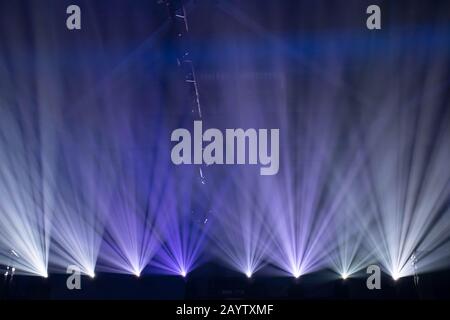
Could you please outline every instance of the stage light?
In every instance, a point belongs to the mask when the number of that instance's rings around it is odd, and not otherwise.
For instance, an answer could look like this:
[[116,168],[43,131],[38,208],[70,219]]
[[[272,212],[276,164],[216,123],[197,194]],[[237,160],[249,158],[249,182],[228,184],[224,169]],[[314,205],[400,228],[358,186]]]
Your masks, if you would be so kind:
[[349,276],[349,274],[345,272],[341,274],[341,278],[344,280],[346,280]]
[[[148,265],[156,253],[160,246],[160,238],[156,235],[160,233],[160,226],[157,222],[157,210],[146,209],[145,203],[152,192],[149,188],[148,184],[138,178],[141,175],[150,176],[154,165],[134,160],[127,166],[127,170],[135,171],[139,168],[149,169],[149,173],[132,174],[127,171],[122,170],[117,180],[121,182],[116,191],[115,201],[116,205],[115,210],[109,214],[108,222],[105,227],[106,229],[104,236],[105,241],[99,254],[99,262],[97,270],[104,272],[129,274],[139,278],[143,269]],[[117,161],[128,161],[125,155],[117,154]],[[129,190],[141,190],[138,192],[133,193],[133,197],[128,196]],[[139,156],[141,160],[147,157]]]
[[91,272],[87,275],[92,279],[96,278],[94,277],[96,276],[94,272]]
[[296,279],[300,278],[301,274],[300,271],[297,271],[292,274]]
[[395,282],[396,281],[400,278],[399,274],[395,272],[395,273],[392,274],[392,278]]
[[141,276],[141,270],[143,270],[137,267],[135,267],[130,270],[133,275],[138,278]]
[[[204,228],[204,224],[194,218],[198,214],[185,204],[190,202],[189,193],[186,192],[181,199],[174,199],[170,195],[172,186],[176,185],[181,188],[179,181],[175,182],[172,178],[168,180],[167,201],[170,205],[165,209],[164,213],[160,215],[158,225],[161,227],[158,229],[160,245],[160,248],[150,264],[155,273],[159,273],[186,277],[188,273],[196,268],[202,254],[206,236],[206,232],[208,228]],[[190,189],[187,185],[184,189]],[[156,207],[155,210],[161,210]],[[184,180],[189,182],[189,179]]]
[[[240,273],[249,278],[267,263],[267,255],[269,246],[266,240],[270,236],[267,229],[264,226],[266,219],[262,218],[260,210],[255,209],[259,207],[259,205],[254,198],[238,188],[233,188],[224,193],[217,194],[218,198],[225,198],[230,200],[225,201],[219,200],[220,204],[215,207],[216,211],[221,213],[214,222],[215,231],[211,233],[216,246],[214,253],[219,259],[231,269]],[[259,181],[254,181],[254,176],[249,176],[248,184],[256,186],[260,186]],[[243,171],[238,173],[239,179],[246,180],[247,173]],[[252,192],[258,193],[258,191],[253,190]]]

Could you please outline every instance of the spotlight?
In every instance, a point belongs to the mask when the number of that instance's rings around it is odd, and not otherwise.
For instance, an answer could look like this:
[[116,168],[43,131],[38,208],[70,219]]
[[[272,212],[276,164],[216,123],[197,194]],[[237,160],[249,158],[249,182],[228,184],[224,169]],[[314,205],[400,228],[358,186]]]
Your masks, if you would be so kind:
[[92,279],[94,279],[96,275],[94,274],[96,273],[92,272],[87,275]]
[[391,276],[394,281],[397,281],[401,276],[401,271],[397,268],[393,268],[395,269],[391,272]]
[[136,272],[135,275],[138,279],[140,276],[140,272]]
[[246,274],[247,278],[251,278],[252,276],[252,272],[250,271],[248,271],[244,274]]
[[182,270],[180,274],[184,279],[187,275],[186,271]]
[[297,271],[292,274],[296,279],[300,278],[301,274],[300,271]]
[[346,280],[349,276],[349,274],[345,272],[341,274],[341,278],[344,280]]
[[48,278],[48,274],[46,273],[42,275],[42,277],[47,279]]

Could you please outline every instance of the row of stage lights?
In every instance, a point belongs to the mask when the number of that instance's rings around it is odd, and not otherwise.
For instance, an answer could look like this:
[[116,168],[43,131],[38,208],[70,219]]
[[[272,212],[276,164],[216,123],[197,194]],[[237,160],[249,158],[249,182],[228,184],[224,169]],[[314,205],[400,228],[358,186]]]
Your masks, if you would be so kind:
[[[5,278],[14,276],[16,272],[16,268],[12,266],[7,266],[4,274]],[[338,275],[342,280],[346,280],[352,277],[356,272],[353,273],[343,272]],[[395,281],[399,280],[401,277],[399,273],[396,272],[391,274],[392,279]],[[249,279],[253,278],[254,274],[252,271],[248,270],[245,272],[245,276]],[[179,275],[183,278],[187,278],[188,272],[184,270],[180,270]],[[84,275],[92,279],[95,279],[96,275],[94,271]],[[299,271],[292,274],[292,278],[299,279],[302,275]],[[141,272],[136,271],[133,275],[137,278],[141,278]],[[47,273],[40,275],[43,278],[48,278],[50,274]]]

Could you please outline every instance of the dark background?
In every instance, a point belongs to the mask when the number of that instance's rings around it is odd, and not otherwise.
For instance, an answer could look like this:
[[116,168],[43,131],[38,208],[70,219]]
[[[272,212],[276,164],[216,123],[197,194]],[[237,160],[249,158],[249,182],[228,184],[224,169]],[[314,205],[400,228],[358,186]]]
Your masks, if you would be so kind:
[[[277,90],[287,90],[290,103],[288,110],[293,113],[304,112],[296,107],[302,99],[301,89],[314,88],[311,100],[332,86],[324,76],[324,71],[316,68],[330,53],[327,48],[332,47],[332,53],[344,60],[347,70],[344,81],[353,88],[342,93],[351,103],[342,111],[349,122],[357,118],[358,97],[364,89],[358,87],[358,74],[370,66],[382,66],[387,56],[413,56],[426,62],[437,52],[450,46],[450,2],[414,0],[380,1],[335,0],[303,1],[248,0],[244,1],[199,0],[185,2],[189,10],[190,34],[189,44],[199,83],[205,122],[211,127],[225,127],[229,113],[240,113],[245,102],[240,99],[247,82],[256,82],[260,92],[261,110],[269,116],[277,110]],[[169,30],[168,14],[165,6],[155,1],[96,0],[76,1],[54,0],[1,0],[0,5],[0,56],[8,70],[0,69],[0,95],[13,102],[20,95],[32,105],[38,101],[34,81],[39,78],[34,63],[36,55],[48,60],[48,70],[60,72],[64,92],[64,117],[75,125],[86,118],[101,122],[100,113],[126,107],[135,112],[137,127],[143,135],[156,116],[168,122],[168,127],[175,126],[189,117],[189,110],[186,106],[187,93],[175,60],[176,55]],[[83,291],[70,293],[65,286],[66,275],[51,275],[49,279],[16,276],[10,283],[1,282],[1,298],[75,298],[190,299],[201,298],[282,298],[450,298],[450,275],[448,270],[422,275],[417,289],[410,276],[395,283],[387,276],[382,281],[382,290],[370,292],[365,288],[365,278],[329,281],[328,271],[308,275],[298,280],[282,278],[256,278],[251,280],[210,263],[192,272],[187,279],[172,277],[144,276],[139,279],[124,275],[98,274],[95,280],[83,278]],[[383,30],[370,34],[365,27],[365,8],[370,4],[379,4],[383,13]],[[82,7],[82,31],[69,33],[65,27],[65,9],[71,3]],[[282,56],[289,79],[288,88],[281,88],[278,76],[280,69],[274,62],[274,42],[282,44],[286,49]],[[443,99],[449,101],[449,73],[442,83]],[[251,53],[253,63],[240,63],[240,49]],[[382,71],[387,77],[397,71],[388,62]],[[222,89],[225,83],[231,94],[224,100]],[[106,95],[114,104],[98,104]],[[406,31],[417,30],[417,38]],[[238,8],[246,16],[238,15],[234,8]],[[269,126],[277,126],[275,118]],[[5,77],[6,72],[17,77]],[[375,97],[383,92],[371,92]],[[102,125],[96,127],[101,135]]]

